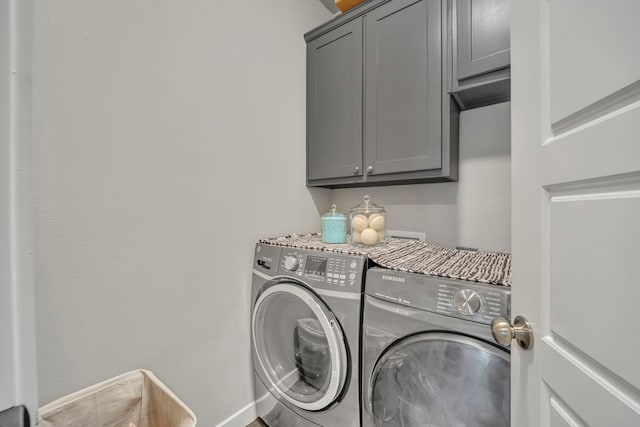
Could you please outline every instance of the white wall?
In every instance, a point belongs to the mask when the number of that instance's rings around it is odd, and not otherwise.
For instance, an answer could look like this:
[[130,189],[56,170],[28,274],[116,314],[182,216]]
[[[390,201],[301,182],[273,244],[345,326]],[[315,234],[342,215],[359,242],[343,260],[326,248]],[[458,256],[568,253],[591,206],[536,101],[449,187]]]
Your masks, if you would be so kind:
[[258,237],[319,230],[319,215],[329,207],[330,191],[305,188],[305,45],[302,34],[331,17],[318,1],[153,1],[149,0],[87,1],[36,2],[35,4],[34,122],[36,182],[36,293],[39,386],[42,403],[131,369],[144,367],[153,371],[193,409],[203,427],[217,424],[253,400],[249,334],[250,267],[254,244]]
[[460,142],[459,181],[454,183],[443,183],[333,190],[332,198],[342,212],[348,212],[350,208],[362,202],[362,198],[366,193],[371,196],[374,203],[385,206],[387,213],[387,229],[426,232],[427,241],[448,247],[467,246],[490,251],[510,252],[510,103],[503,103],[462,112],[460,119]]

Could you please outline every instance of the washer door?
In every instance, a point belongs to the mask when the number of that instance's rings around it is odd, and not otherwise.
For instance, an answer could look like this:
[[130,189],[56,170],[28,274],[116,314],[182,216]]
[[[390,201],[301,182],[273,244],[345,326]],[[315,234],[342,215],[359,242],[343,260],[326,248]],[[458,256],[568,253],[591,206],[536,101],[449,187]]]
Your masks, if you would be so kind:
[[376,426],[464,427],[468,426],[495,427],[510,425],[510,357],[507,352],[483,341],[462,335],[432,332],[414,335],[396,342],[385,351],[376,363],[372,374],[369,395],[369,404]]
[[255,304],[252,320],[252,332],[254,348],[261,368],[272,389],[276,390],[284,399],[297,407],[311,411],[321,410],[332,404],[341,394],[346,382],[348,367],[347,349],[342,331],[336,318],[321,300],[307,288],[296,283],[282,282],[268,287],[262,292]]

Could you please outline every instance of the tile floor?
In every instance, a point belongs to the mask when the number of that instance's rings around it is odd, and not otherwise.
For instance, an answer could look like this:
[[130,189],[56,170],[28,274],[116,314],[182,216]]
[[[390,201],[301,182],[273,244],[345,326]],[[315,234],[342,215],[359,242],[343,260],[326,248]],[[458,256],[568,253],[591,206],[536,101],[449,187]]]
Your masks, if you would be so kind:
[[259,418],[258,418],[252,422],[248,425],[245,427],[269,427]]

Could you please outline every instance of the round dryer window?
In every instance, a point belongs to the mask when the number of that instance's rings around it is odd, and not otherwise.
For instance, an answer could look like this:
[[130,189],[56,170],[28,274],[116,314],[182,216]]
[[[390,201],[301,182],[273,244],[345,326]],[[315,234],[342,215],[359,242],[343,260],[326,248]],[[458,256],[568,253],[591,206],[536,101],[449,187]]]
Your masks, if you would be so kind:
[[317,296],[305,287],[296,283],[284,282],[267,287],[258,298],[253,312],[252,331],[255,351],[263,373],[270,385],[285,399],[297,407],[312,411],[324,409],[336,400],[340,395],[346,382],[348,366],[347,350],[341,329],[335,316]]
[[432,332],[415,335],[399,341],[386,350],[376,363],[369,392],[369,403],[377,426],[430,427],[497,427],[510,425],[510,356],[507,352],[483,341],[462,335]]

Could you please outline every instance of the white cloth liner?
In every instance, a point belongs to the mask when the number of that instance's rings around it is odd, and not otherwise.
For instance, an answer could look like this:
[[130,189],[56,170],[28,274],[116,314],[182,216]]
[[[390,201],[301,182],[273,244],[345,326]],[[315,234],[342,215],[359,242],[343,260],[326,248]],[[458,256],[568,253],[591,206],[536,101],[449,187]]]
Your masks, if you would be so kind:
[[135,370],[104,381],[60,398],[41,407],[39,411],[40,427],[82,426],[93,427],[101,426],[136,427],[192,427],[196,425],[196,418],[193,412],[149,370]]

